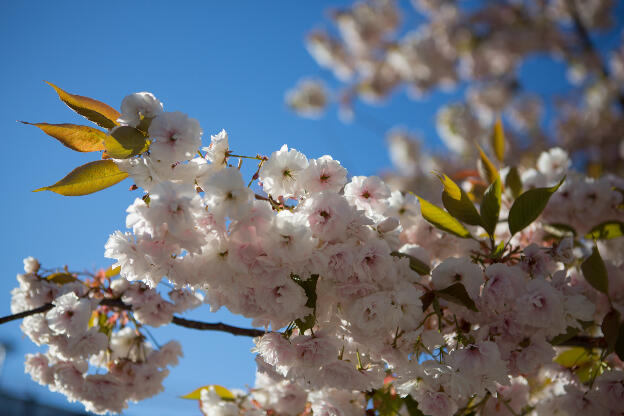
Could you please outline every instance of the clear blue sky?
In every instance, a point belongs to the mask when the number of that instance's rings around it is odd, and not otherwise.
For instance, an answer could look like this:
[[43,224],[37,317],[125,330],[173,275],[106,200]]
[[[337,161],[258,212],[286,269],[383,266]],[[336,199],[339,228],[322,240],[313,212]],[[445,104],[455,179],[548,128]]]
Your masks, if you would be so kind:
[[[332,83],[330,76],[315,65],[302,44],[306,31],[326,23],[324,11],[329,7],[349,4],[345,0],[259,2],[251,1],[223,2],[114,1],[102,2],[70,1],[0,2],[0,84],[3,97],[0,106],[2,201],[0,212],[3,234],[0,251],[3,276],[0,282],[0,315],[9,314],[10,290],[16,285],[15,274],[22,269],[22,258],[35,255],[47,268],[67,264],[73,269],[94,269],[111,263],[103,257],[103,247],[110,233],[125,226],[125,209],[138,193],[128,191],[129,181],[94,195],[69,198],[50,193],[31,193],[35,189],[55,182],[76,166],[98,158],[96,154],[79,154],[65,148],[33,127],[18,124],[14,121],[89,123],[69,110],[42,80],[49,80],[68,91],[97,98],[117,108],[125,95],[138,91],[151,91],[164,103],[166,110],[185,112],[200,121],[206,138],[224,128],[229,132],[231,148],[240,154],[268,154],[286,143],[313,157],[329,154],[342,161],[352,174],[373,174],[391,167],[380,129],[370,129],[357,122],[347,126],[338,121],[334,107],[319,122],[298,118],[283,105],[283,93],[305,75],[320,76]],[[243,388],[254,383],[254,365],[250,339],[173,327],[153,331],[160,343],[175,338],[183,343],[185,357],[165,381],[166,393],[128,408],[127,415],[160,415],[199,414],[196,403],[175,398],[207,383]],[[0,326],[0,341],[12,346],[0,378],[0,388],[22,395],[32,394],[37,400],[80,410],[83,406],[67,404],[64,397],[32,382],[23,372],[23,354],[38,350],[13,323]],[[431,147],[442,148],[434,130],[435,111],[441,102],[461,96],[461,91],[454,94],[435,94],[426,102],[410,102],[403,93],[397,94],[389,105],[378,107],[359,106],[355,109],[388,125],[402,124],[423,133]],[[536,59],[524,69],[526,79],[552,94],[567,90],[561,66]],[[188,315],[192,318],[244,325],[249,323],[225,312],[212,315],[206,306]],[[545,72],[553,75],[547,82],[539,75]],[[400,2],[402,9],[409,10],[408,1]],[[414,15],[409,13],[407,23],[414,22]]]

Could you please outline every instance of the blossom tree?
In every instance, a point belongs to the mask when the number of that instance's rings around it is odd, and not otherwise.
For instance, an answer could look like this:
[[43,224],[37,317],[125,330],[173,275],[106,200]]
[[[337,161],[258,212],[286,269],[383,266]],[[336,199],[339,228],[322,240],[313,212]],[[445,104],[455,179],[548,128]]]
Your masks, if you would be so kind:
[[[149,328],[172,325],[254,338],[257,370],[255,387],[245,390],[215,385],[201,386],[184,397],[198,401],[204,415],[579,415],[623,415],[624,411],[624,180],[608,157],[620,140],[613,128],[598,145],[601,171],[578,170],[571,157],[588,149],[563,139],[553,148],[545,141],[535,150],[524,151],[516,133],[497,116],[512,100],[498,106],[466,104],[468,110],[443,109],[439,120],[452,120],[447,131],[462,137],[455,156],[431,166],[401,138],[391,142],[396,154],[405,156],[412,180],[433,166],[435,183],[355,176],[329,155],[313,159],[287,146],[253,155],[238,154],[226,131],[214,132],[202,142],[203,131],[197,120],[180,111],[169,111],[151,92],[128,94],[118,110],[97,100],[69,93],[50,83],[67,106],[100,127],[29,122],[74,151],[97,153],[96,160],[78,167],[54,184],[40,189],[71,197],[93,193],[130,178],[142,195],[127,208],[126,230],[112,230],[103,254],[115,264],[92,274],[43,265],[33,257],[26,258],[12,295],[11,312],[0,323],[21,319],[21,330],[44,351],[26,356],[25,370],[37,382],[98,414],[121,412],[128,404],[159,394],[164,379],[182,356],[183,345],[174,340],[161,345],[150,339]],[[310,51],[340,78],[349,81],[348,93],[376,99],[405,83],[420,91],[457,81],[460,74],[478,82],[474,94],[508,88],[510,69],[530,51],[558,49],[571,62],[580,56],[590,83],[602,81],[615,101],[619,93],[615,70],[597,67],[591,43],[576,51],[556,23],[570,17],[577,36],[607,21],[608,2],[496,2],[467,13],[452,2],[417,2],[432,18],[426,29],[394,46],[385,41],[399,20],[393,1],[364,2],[336,15],[342,42],[319,32],[310,36]],[[305,81],[287,97],[292,106],[306,115],[316,115],[329,100],[315,82]],[[251,319],[253,328],[186,319],[182,314],[205,303]],[[601,102],[600,117],[613,110],[613,127],[622,121],[620,108]],[[528,43],[508,46],[522,27]],[[250,176],[240,168],[252,164]]]

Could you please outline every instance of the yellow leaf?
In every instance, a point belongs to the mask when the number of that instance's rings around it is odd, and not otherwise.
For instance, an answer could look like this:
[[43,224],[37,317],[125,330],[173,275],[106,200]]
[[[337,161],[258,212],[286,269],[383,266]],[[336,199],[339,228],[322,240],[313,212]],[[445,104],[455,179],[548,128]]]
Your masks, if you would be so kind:
[[118,125],[116,120],[120,117],[120,113],[113,108],[106,104],[97,100],[87,97],[71,94],[66,92],[52,83],[46,81],[46,83],[55,89],[60,99],[72,109],[79,114],[100,126],[105,128],[110,129]]
[[201,399],[201,390],[208,390],[212,387],[219,397],[226,400],[235,400],[235,395],[226,388],[218,385],[206,385],[195,390],[181,397],[182,399],[199,400]]
[[28,123],[30,122],[20,121],[21,123],[38,127],[44,132],[50,136],[58,140],[64,145],[69,148],[81,152],[88,152],[104,150],[104,144],[107,134],[100,130],[87,126],[68,124]]
[[498,169],[496,167],[484,152],[481,147],[477,145],[480,154],[480,158],[481,166],[484,171],[482,174],[487,181],[489,186],[499,175]]
[[456,219],[447,212],[425,200],[417,196],[420,204],[421,211],[423,218],[438,228],[444,231],[455,235],[462,238],[470,238],[471,236],[470,232]]
[[149,142],[145,136],[138,129],[128,126],[118,126],[111,133],[105,137],[105,149],[108,157],[118,159],[123,159],[135,156],[148,150],[149,146]]
[[50,275],[46,277],[47,280],[62,285],[64,284],[73,282],[77,280],[75,276],[69,273],[65,272],[58,272]]
[[553,361],[567,368],[577,367],[589,362],[594,358],[592,353],[584,348],[580,347],[574,347],[561,352],[558,356],[553,359]]
[[497,158],[501,163],[503,162],[505,147],[505,140],[503,127],[500,115],[495,122],[493,132],[491,137],[492,141],[491,145]]
[[47,190],[66,196],[78,196],[93,193],[111,186],[126,178],[128,174],[120,170],[112,160],[98,160],[78,167],[71,172],[65,177],[53,185],[41,188],[34,191],[37,192]]
[[111,265],[109,268],[105,270],[105,276],[108,277],[113,277],[119,275],[121,269],[120,266],[114,267],[114,269]]

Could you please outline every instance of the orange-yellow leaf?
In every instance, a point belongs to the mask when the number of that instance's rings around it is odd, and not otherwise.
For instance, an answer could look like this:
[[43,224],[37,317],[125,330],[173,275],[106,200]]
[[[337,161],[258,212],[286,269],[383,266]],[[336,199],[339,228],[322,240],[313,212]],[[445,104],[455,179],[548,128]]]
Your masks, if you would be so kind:
[[497,158],[501,163],[503,162],[505,147],[505,139],[503,127],[500,115],[495,122],[493,131],[491,139],[492,141],[491,145]]
[[126,178],[128,174],[120,170],[112,160],[98,160],[78,167],[71,172],[65,177],[53,185],[41,188],[34,191],[37,192],[47,190],[66,196],[78,196],[93,193],[111,186]]
[[119,275],[121,268],[120,266],[114,267],[114,269],[111,265],[109,268],[105,270],[105,276],[108,277],[113,277]]
[[234,394],[230,392],[227,388],[217,385],[206,385],[195,390],[181,397],[182,399],[199,400],[201,399],[201,391],[205,389],[208,390],[212,387],[215,391],[222,399],[229,400],[234,400],[235,398]]
[[55,89],[60,99],[72,109],[79,114],[100,126],[108,129],[112,128],[119,124],[115,121],[120,117],[120,113],[113,108],[106,104],[97,100],[87,97],[68,93],[55,85],[46,81],[49,85]]
[[58,272],[50,275],[46,277],[47,280],[62,285],[64,284],[73,282],[77,280],[75,276],[69,273],[65,272]]
[[29,123],[21,120],[21,123],[38,127],[44,132],[50,136],[58,140],[64,145],[69,148],[81,152],[88,152],[104,150],[104,140],[108,137],[106,133],[98,129],[87,126],[68,124]]

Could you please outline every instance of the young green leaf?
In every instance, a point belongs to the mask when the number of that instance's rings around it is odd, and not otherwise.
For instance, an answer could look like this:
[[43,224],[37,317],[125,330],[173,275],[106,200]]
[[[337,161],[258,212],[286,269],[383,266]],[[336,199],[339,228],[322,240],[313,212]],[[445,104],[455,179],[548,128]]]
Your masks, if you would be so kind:
[[454,283],[454,284],[444,289],[435,291],[436,295],[445,300],[464,306],[472,311],[479,312],[474,302],[470,297],[462,283]]
[[198,388],[191,392],[187,394],[179,397],[183,399],[196,400],[201,400],[201,390],[208,390],[212,387],[217,395],[222,399],[227,400],[235,400],[235,395],[226,388],[219,385],[207,385]]
[[527,191],[520,195],[514,202],[510,210],[508,221],[510,232],[513,235],[520,231],[537,219],[544,209],[553,193],[556,192],[565,180],[565,176],[557,185],[547,188],[535,188]]
[[492,161],[488,157],[485,153],[481,148],[481,147],[477,145],[480,155],[480,161],[481,165],[479,167],[483,169],[482,175],[488,184],[492,183],[499,174],[498,170]]
[[550,344],[554,346],[560,345],[561,344],[567,341],[577,335],[580,331],[580,329],[574,327],[568,326],[565,333],[560,334],[554,337],[550,340]]
[[589,233],[585,235],[585,238],[590,239],[598,240],[599,239],[612,239],[618,237],[624,236],[624,222],[614,220],[601,223],[592,229]]
[[592,250],[592,254],[581,264],[581,269],[585,279],[592,287],[601,292],[607,294],[608,290],[608,276],[605,264],[599,253],[598,249],[595,245]]
[[430,272],[430,267],[426,264],[414,256],[396,251],[392,251],[390,255],[401,258],[409,258],[409,264],[411,269],[416,272],[420,275],[428,275]]
[[447,176],[443,174],[435,174],[444,186],[442,197],[443,205],[450,214],[457,219],[465,223],[473,225],[481,225],[481,218],[474,205],[466,193],[453,181]]
[[498,176],[490,185],[487,189],[483,197],[480,209],[480,214],[483,226],[488,234],[493,238],[495,229],[498,222],[501,204],[501,182]]
[[491,138],[491,145],[497,158],[501,163],[503,162],[505,147],[505,140],[503,127],[500,115],[495,122]]
[[562,238],[568,236],[572,237],[576,236],[576,230],[572,227],[566,224],[556,223],[551,223],[547,224],[543,224],[544,231],[545,231],[553,236],[558,238]]
[[77,196],[84,195],[96,192],[111,186],[126,178],[128,174],[120,170],[112,160],[98,160],[78,167],[58,182],[53,185],[37,189],[32,192],[37,192],[47,190],[66,196]]
[[114,128],[110,135],[107,135],[105,139],[105,149],[109,157],[117,159],[124,159],[132,157],[147,151],[149,147],[149,142],[143,133],[137,129],[129,126],[121,126]]
[[417,196],[420,204],[421,211],[423,218],[439,229],[462,238],[470,238],[472,237],[469,231],[456,219],[447,212],[420,197]]
[[50,136],[58,140],[67,147],[73,150],[81,152],[86,152],[99,151],[104,149],[104,141],[107,136],[107,134],[100,130],[87,126],[68,124],[28,123],[30,122],[20,121],[21,123],[38,127],[44,132]]
[[523,187],[520,175],[516,167],[512,166],[507,174],[505,178],[505,187],[510,189],[513,197],[516,198],[522,193]]
[[111,107],[104,103],[91,98],[72,94],[66,92],[52,83],[46,81],[47,84],[54,88],[61,100],[73,110],[84,117],[98,125],[105,128],[110,129],[118,125],[117,120],[121,114]]

